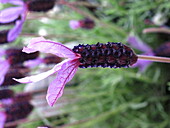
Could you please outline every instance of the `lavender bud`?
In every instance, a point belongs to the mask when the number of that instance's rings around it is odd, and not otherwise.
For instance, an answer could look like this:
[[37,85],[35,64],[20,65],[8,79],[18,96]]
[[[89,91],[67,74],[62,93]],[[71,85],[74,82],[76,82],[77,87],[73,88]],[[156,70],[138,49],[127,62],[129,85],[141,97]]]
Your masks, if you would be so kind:
[[10,48],[6,50],[6,57],[9,61],[11,65],[22,63],[25,61],[33,59],[35,59],[39,56],[39,52],[36,52],[28,54],[23,52],[22,53],[22,49],[14,48]]
[[11,67],[5,76],[4,82],[2,83],[1,87],[14,85],[19,84],[19,83],[12,79],[15,78],[21,78],[25,77],[25,76],[30,70],[26,67],[22,66],[18,66],[16,65],[12,67]]
[[14,102],[19,102],[30,101],[32,99],[32,95],[29,93],[19,93],[18,95],[17,93],[13,99]]
[[27,2],[26,3],[29,11],[44,12],[46,12],[53,8],[55,4],[55,0],[31,0]]
[[79,21],[81,28],[87,29],[91,29],[94,28],[95,24],[96,23],[92,20],[87,18],[83,20],[81,20]]
[[170,42],[166,43],[165,43],[161,45],[156,49],[154,51],[155,55],[158,56],[170,57]]
[[47,64],[56,64],[61,62],[63,60],[59,57],[54,55],[49,55],[51,56],[46,56],[44,59],[44,63]]
[[9,30],[2,30],[4,31],[0,31],[0,44],[4,44],[9,43],[7,38]]
[[11,98],[14,96],[14,91],[13,91],[9,89],[2,89],[4,90],[0,90],[0,100],[4,99]]
[[33,106],[28,102],[17,102],[11,105],[7,106],[6,106],[5,110],[6,112],[7,118],[6,122],[10,122],[25,118],[28,116],[33,109]]
[[132,65],[137,62],[138,57],[136,56],[132,49],[127,46],[120,43],[112,43],[108,42],[107,44],[98,43],[94,45],[95,44],[89,45],[79,45],[74,47],[73,50],[75,53],[79,53],[81,56],[81,58],[79,60],[80,64],[79,66],[80,68],[95,67],[101,67],[105,68],[106,67],[115,68],[128,67]]

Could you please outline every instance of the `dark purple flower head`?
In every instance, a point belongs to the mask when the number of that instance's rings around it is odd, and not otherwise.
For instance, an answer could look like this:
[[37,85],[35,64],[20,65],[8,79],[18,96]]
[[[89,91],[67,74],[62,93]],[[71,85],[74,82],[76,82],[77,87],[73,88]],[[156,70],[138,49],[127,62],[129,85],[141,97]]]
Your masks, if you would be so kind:
[[54,55],[49,55],[43,58],[38,58],[33,60],[29,60],[25,62],[24,61],[24,65],[28,67],[33,68],[37,66],[42,63],[49,65],[50,64],[57,64],[61,62],[63,60],[59,57]]
[[25,118],[30,114],[33,109],[33,106],[27,101],[23,101],[25,102],[16,102],[11,105],[9,105],[5,107],[5,111],[6,117],[7,117],[5,122],[10,122]]
[[71,20],[69,23],[70,28],[75,29],[81,28],[86,29],[90,29],[94,28],[95,24],[96,23],[92,20],[87,18],[83,20],[78,20],[80,21],[76,20]]
[[13,91],[9,89],[2,89],[4,90],[0,90],[0,100],[11,98],[14,96],[14,91]]
[[54,7],[55,3],[56,0],[28,0],[30,1],[26,1],[26,4],[29,11],[43,12],[47,12],[48,11]]
[[62,96],[64,90],[65,84],[71,80],[75,74],[79,66],[80,67],[101,67],[99,66],[105,67],[109,67],[113,68],[120,67],[127,67],[134,64],[137,60],[138,58],[130,48],[120,43],[111,43],[103,44],[99,43],[95,45],[81,45],[75,46],[72,50],[60,43],[55,42],[47,40],[43,39],[45,38],[39,37],[41,38],[36,38],[32,39],[28,45],[28,46],[23,48],[23,52],[30,53],[34,52],[39,51],[47,53],[51,53],[59,57],[68,58],[56,65],[50,70],[46,72],[36,75],[27,77],[20,79],[13,79],[21,83],[30,83],[39,81],[53,74],[58,72],[56,79],[51,83],[48,89],[47,96],[46,96],[48,104],[53,107],[54,103],[58,100],[58,98]]
[[10,67],[5,75],[6,76],[1,76],[1,78],[5,77],[4,78],[1,84],[1,87],[12,86],[13,85],[20,84],[18,82],[12,79],[13,77],[20,78],[25,77],[28,72],[30,71],[29,68],[22,66],[14,66]]
[[4,31],[0,31],[0,44],[4,44],[9,43],[8,38],[8,36],[9,30],[2,30]]
[[32,97],[31,93],[20,93],[16,94],[13,98],[14,103],[15,102],[20,102],[29,101],[33,98]]
[[161,45],[156,49],[155,48],[154,53],[157,57],[158,56],[170,57],[170,42],[166,42],[168,43],[165,43]]
[[8,61],[9,61],[10,65],[22,64],[24,61],[35,59],[39,56],[39,52],[36,52],[29,54],[22,52],[22,49],[20,48],[10,48],[5,51],[5,56]]

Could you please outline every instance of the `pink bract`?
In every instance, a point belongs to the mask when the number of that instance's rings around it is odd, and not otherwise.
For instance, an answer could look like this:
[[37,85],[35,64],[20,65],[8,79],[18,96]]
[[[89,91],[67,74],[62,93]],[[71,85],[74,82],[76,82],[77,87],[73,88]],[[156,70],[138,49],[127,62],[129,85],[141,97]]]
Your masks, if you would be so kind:
[[69,48],[60,43],[55,42],[47,40],[46,40],[43,37],[37,38],[32,39],[28,45],[28,46],[23,48],[23,52],[30,53],[34,52],[39,51],[47,53],[51,53],[60,57],[68,58],[56,65],[50,70],[46,72],[36,75],[23,78],[19,79],[13,79],[21,83],[30,83],[39,81],[53,74],[58,72],[57,76],[50,85],[48,89],[46,98],[49,105],[51,106],[55,105],[54,104],[58,99],[58,98],[62,96],[65,85],[68,82],[72,79],[75,74],[77,70],[79,65],[79,61],[80,55],[75,53]]
[[80,24],[80,22],[76,20],[71,20],[69,23],[70,28],[72,29],[76,29],[81,27]]

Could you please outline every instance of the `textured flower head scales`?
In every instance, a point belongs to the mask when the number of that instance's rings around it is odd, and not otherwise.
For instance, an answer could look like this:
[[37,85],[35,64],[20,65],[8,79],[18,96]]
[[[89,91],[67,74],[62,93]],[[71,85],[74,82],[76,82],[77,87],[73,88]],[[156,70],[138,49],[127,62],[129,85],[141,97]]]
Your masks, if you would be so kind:
[[30,83],[39,81],[55,73],[58,73],[56,79],[53,80],[49,86],[46,97],[47,101],[50,106],[53,106],[57,99],[62,96],[65,85],[68,82],[72,79],[75,74],[77,70],[79,65],[79,61],[80,55],[76,53],[75,53],[70,49],[63,45],[63,44],[47,40],[46,40],[42,37],[38,37],[40,38],[35,38],[31,40],[27,47],[25,47],[23,48],[23,52],[30,53],[38,51],[46,53],[51,53],[59,57],[68,58],[56,65],[50,70],[40,74],[27,77],[19,79],[13,79],[21,83]]
[[9,43],[10,42],[11,42],[15,40],[20,33],[22,29],[22,27],[26,17],[27,8],[23,1],[21,0],[0,0],[0,3],[7,4],[5,3],[10,3],[15,5],[19,5],[16,7],[10,7],[1,11],[0,12],[0,23],[7,23],[14,22],[15,20],[15,24],[13,28],[9,31],[7,39]]

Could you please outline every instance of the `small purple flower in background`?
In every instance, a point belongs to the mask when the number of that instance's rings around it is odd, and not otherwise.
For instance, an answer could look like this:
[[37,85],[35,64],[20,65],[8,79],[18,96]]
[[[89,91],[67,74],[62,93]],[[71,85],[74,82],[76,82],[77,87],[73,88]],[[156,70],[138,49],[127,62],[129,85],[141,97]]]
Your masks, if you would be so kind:
[[1,11],[0,12],[0,25],[7,25],[13,22],[14,26],[12,29],[8,30],[4,30],[0,32],[0,44],[3,44],[8,43],[14,41],[18,36],[22,30],[23,25],[26,19],[26,16],[28,11],[32,11],[41,12],[41,11],[45,12],[53,8],[55,4],[55,0],[49,0],[51,1],[43,0],[32,0],[24,2],[23,0],[0,0],[0,3],[4,4],[11,3],[9,4],[19,5],[16,7],[10,7]]
[[81,27],[79,21],[75,20],[70,20],[69,25],[71,29],[77,29]]
[[82,28],[86,29],[90,29],[94,28],[95,24],[96,23],[92,20],[87,18],[85,19],[77,21],[79,20],[71,20],[69,23],[70,28],[75,29]]
[[[141,54],[146,55],[154,56],[154,53],[152,49],[150,48],[152,47],[150,47],[136,36],[132,35],[130,35],[127,40],[127,41],[131,46],[132,47],[139,50],[143,52],[143,53]],[[136,64],[133,65],[133,67],[139,67],[139,69],[141,72],[145,71],[148,66],[152,63],[151,61],[143,60],[138,60]]]
[[29,70],[27,67],[24,67],[22,66],[23,62],[28,60],[35,59],[39,56],[39,52],[34,52],[36,53],[29,54],[22,52],[22,49],[16,48],[10,48],[5,50],[1,49],[0,56],[1,57],[5,56],[5,60],[0,60],[0,70],[1,68],[0,77],[0,85],[5,86],[11,84],[9,85],[14,85],[18,83],[11,78],[12,77],[15,75],[19,78],[23,77]]
[[74,47],[72,50],[60,43],[58,43],[51,41],[46,40],[42,37],[38,38],[36,38],[32,39],[28,45],[28,46],[23,48],[23,52],[30,53],[34,52],[39,51],[47,53],[51,53],[55,55],[60,57],[67,58],[67,59],[61,62],[48,71],[37,75],[27,77],[19,79],[13,79],[21,83],[30,83],[39,81],[53,74],[58,72],[56,79],[51,83],[48,89],[46,98],[49,105],[53,107],[54,103],[58,100],[58,98],[62,96],[64,90],[65,84],[71,80],[75,74],[79,66],[80,68],[97,67],[101,67],[105,68],[106,67],[115,68],[128,67],[132,65],[136,62],[138,58],[132,50],[128,47],[127,46],[120,43],[109,42],[106,44],[99,43],[91,45],[78,44],[80,45]]
[[54,55],[49,55],[43,58],[40,58],[40,57],[36,59],[32,60],[27,60],[29,61],[24,62],[24,66],[28,67],[33,68],[39,65],[39,64],[43,64],[42,63],[47,65],[50,64],[56,64],[61,62],[63,60],[59,57]]
[[22,29],[22,27],[26,17],[27,9],[23,1],[21,0],[0,0],[0,3],[7,4],[5,3],[10,3],[16,5],[20,5],[17,7],[12,7],[5,9],[1,11],[0,12],[0,24],[5,24],[10,23],[15,21],[15,24],[13,28],[9,30],[7,30],[5,34],[7,35],[2,37],[4,37],[3,42],[1,39],[1,44],[11,42],[15,40],[18,36],[20,33]]

